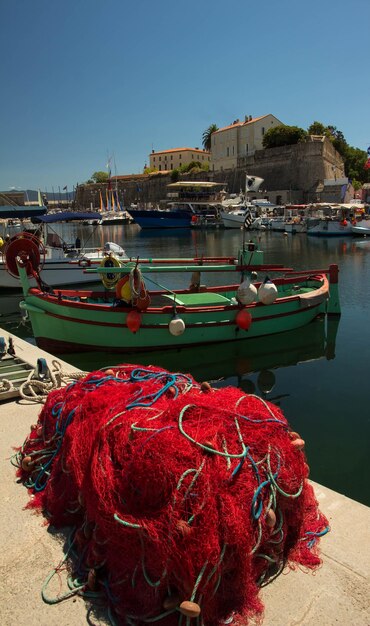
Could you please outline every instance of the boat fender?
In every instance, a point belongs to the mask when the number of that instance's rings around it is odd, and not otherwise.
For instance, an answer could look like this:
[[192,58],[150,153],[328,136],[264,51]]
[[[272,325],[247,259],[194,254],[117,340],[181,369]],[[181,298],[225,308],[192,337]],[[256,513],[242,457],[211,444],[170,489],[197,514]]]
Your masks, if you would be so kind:
[[258,297],[259,301],[266,305],[270,305],[270,304],[274,303],[278,295],[278,291],[276,285],[272,283],[268,276],[266,276],[265,280],[260,286],[258,290]]
[[132,310],[127,314],[126,323],[128,328],[131,332],[135,334],[140,328],[141,324],[141,315],[138,311],[134,310]]
[[252,316],[249,311],[245,309],[241,309],[237,314],[235,320],[236,325],[241,329],[244,330],[249,330],[250,327],[252,323]]
[[169,324],[169,332],[174,336],[181,336],[184,332],[186,327],[184,322],[179,316],[175,315]]
[[86,258],[81,258],[80,260],[79,258],[78,265],[81,267],[90,267],[91,265],[91,260]]
[[257,288],[254,286],[249,277],[247,277],[239,286],[237,290],[236,297],[237,301],[244,305],[248,305],[257,300]]

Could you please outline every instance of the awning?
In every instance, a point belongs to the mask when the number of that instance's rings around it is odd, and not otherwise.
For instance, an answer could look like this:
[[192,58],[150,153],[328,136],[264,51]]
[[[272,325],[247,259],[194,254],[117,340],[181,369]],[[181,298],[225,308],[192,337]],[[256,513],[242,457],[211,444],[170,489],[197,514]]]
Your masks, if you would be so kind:
[[58,212],[60,213],[41,215],[35,217],[34,222],[52,223],[72,221],[97,220],[101,220],[102,218],[101,214],[97,212]]
[[24,206],[6,205],[4,206],[0,206],[0,219],[13,219],[30,218],[44,215],[48,209],[44,206]]

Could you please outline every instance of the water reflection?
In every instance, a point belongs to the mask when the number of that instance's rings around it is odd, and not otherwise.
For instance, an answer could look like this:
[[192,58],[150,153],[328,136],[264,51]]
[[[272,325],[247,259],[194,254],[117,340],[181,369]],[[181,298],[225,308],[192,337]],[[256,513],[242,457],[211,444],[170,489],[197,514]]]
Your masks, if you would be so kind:
[[[234,384],[251,393],[269,394],[275,384],[277,375],[270,370],[299,364],[305,361],[321,359],[333,359],[335,355],[335,343],[339,322],[339,318],[323,319],[315,320],[303,330],[299,329],[270,336],[242,341],[211,345],[200,348],[189,347],[181,349],[142,353],[137,358],[131,354],[105,354],[100,352],[76,353],[67,357],[70,362],[85,371],[126,362],[139,363],[143,365],[155,364],[171,371],[179,371],[189,373],[198,381],[206,380],[211,381],[216,385]],[[252,382],[251,376],[254,372],[258,374]]]

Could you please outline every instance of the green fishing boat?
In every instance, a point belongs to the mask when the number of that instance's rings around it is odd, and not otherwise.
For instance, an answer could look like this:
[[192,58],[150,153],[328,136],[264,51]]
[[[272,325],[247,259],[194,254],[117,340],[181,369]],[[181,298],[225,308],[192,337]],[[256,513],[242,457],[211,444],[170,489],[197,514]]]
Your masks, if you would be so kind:
[[[32,264],[32,251],[26,250],[16,258],[24,296],[20,306],[29,316],[37,346],[54,353],[91,351],[134,352],[239,341],[266,336],[304,327],[319,315],[340,314],[338,287],[338,266],[332,265],[326,269],[297,272],[284,266],[263,264],[263,252],[253,243],[243,244],[236,257],[205,257],[189,259],[133,259],[118,262],[110,254],[98,269],[86,268],[86,272],[101,274],[103,289],[96,291],[47,289],[41,280],[38,287],[30,287],[29,276],[37,274]],[[184,282],[184,274],[189,276],[190,286],[184,289],[169,289],[162,284],[162,275],[181,277],[180,284]],[[218,286],[207,286],[208,273],[219,274],[225,282]],[[149,284],[158,288],[149,288]]]

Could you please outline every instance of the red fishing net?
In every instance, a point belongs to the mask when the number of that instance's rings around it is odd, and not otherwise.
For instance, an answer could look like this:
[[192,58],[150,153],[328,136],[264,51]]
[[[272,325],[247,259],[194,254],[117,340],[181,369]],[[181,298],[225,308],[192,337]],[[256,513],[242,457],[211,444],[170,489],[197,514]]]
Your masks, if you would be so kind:
[[198,384],[191,376],[171,373],[156,367],[122,365],[110,370],[94,372],[67,387],[51,392],[35,426],[17,456],[19,474],[34,496],[31,505],[42,510],[54,526],[74,526],[72,538],[74,576],[79,580],[78,590],[104,595],[114,622],[132,625],[156,622],[170,626],[194,619],[206,626],[216,625],[233,615],[245,619],[263,612],[258,590],[278,575],[286,565],[300,564],[314,569],[320,562],[317,551],[319,537],[329,530],[327,520],[319,511],[312,488],[307,481],[308,468],[299,435],[292,432],[281,411],[274,405],[234,388],[213,389],[206,383]]

